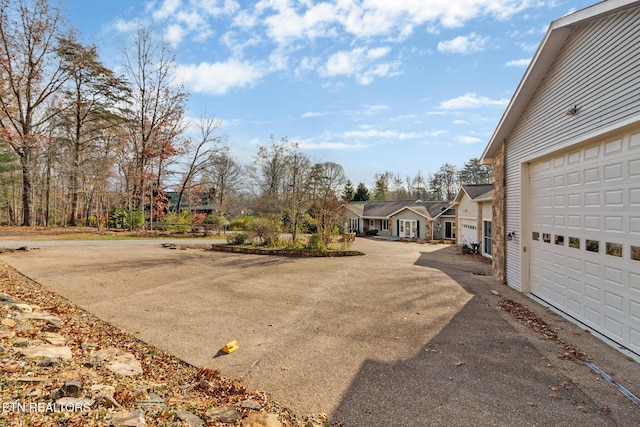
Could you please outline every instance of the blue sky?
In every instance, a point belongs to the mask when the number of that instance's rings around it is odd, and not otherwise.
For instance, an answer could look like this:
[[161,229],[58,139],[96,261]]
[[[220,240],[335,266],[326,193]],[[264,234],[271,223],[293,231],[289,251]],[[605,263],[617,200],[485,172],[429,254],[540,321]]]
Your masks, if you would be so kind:
[[234,157],[243,164],[251,163],[258,144],[268,144],[270,135],[295,141],[312,160],[339,162],[355,186],[360,181],[371,187],[375,174],[390,171],[403,178],[420,172],[426,177],[447,162],[459,167],[470,158],[480,156],[551,21],[593,4],[596,0],[241,0],[112,0],[108,1],[66,0],[63,5],[71,25],[79,30],[84,40],[96,44],[106,65],[117,70],[121,62],[120,47],[141,20],[175,48],[178,76],[185,81],[191,94],[187,115],[197,120],[203,115],[213,115],[224,123],[221,132],[226,135]]

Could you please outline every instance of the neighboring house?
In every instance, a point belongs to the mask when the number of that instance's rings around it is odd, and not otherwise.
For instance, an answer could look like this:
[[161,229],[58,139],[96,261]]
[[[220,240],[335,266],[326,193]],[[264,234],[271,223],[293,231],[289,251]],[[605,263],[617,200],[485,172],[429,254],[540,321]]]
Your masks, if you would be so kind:
[[[199,213],[210,214],[215,210],[212,202],[211,193],[209,192],[196,192],[198,193],[184,194],[182,198],[180,210],[188,210],[195,213]],[[167,207],[167,212],[172,212],[176,211],[180,192],[165,192],[166,195],[169,199]]]
[[476,185],[463,185],[459,191],[454,201],[458,231],[457,243],[472,248],[477,248],[485,257],[492,257],[492,197],[493,193],[491,184],[478,184]]
[[635,353],[640,355],[640,94],[640,1],[607,0],[552,22],[482,156],[482,161],[493,165],[494,187],[493,218],[493,266],[495,275],[517,290],[531,293],[575,319]]
[[347,212],[347,229],[363,234],[370,230],[378,230],[378,234],[381,235],[412,239],[455,239],[456,228],[455,223],[455,212],[450,206],[449,202],[434,201],[426,202],[418,200],[404,200],[402,201],[365,202],[352,202],[346,205]]

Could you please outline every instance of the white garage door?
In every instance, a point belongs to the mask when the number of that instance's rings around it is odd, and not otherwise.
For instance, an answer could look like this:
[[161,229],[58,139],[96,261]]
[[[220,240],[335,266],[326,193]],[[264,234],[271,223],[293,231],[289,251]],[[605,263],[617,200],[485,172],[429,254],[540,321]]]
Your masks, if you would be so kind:
[[640,133],[628,135],[564,153],[532,164],[530,168],[530,214],[531,236],[530,276],[531,292],[535,295],[618,343],[640,355]]

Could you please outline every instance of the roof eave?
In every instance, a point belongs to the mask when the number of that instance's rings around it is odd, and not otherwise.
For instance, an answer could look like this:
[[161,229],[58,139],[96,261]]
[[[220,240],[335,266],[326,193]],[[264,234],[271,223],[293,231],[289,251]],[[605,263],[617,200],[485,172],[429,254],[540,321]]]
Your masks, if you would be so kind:
[[618,12],[639,5],[639,0],[607,0],[560,18],[552,22],[528,67],[519,85],[509,103],[480,159],[483,164],[492,163],[498,148],[504,143],[534,94],[571,32],[575,23],[585,23],[605,15]]

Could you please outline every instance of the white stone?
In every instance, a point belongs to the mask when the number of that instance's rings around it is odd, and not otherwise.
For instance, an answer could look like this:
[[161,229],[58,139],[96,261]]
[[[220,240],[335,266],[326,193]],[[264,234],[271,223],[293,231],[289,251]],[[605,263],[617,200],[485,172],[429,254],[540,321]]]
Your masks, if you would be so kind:
[[125,376],[133,376],[142,375],[143,373],[142,367],[139,361],[137,361],[133,355],[129,353],[125,353],[114,357],[107,362],[106,368],[115,373]]
[[58,358],[66,360],[72,359],[72,355],[70,347],[62,346],[42,345],[37,347],[20,349],[19,351],[27,358]]

